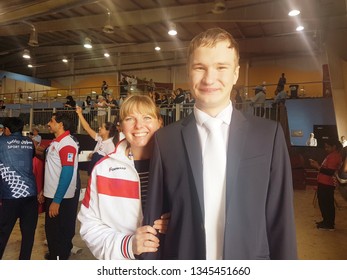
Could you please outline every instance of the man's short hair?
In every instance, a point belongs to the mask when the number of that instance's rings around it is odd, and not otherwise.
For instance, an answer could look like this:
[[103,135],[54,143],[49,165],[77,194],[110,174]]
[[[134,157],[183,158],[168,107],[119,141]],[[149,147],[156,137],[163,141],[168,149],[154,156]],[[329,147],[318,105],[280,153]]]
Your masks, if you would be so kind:
[[64,127],[65,132],[66,131],[69,130],[72,134],[74,131],[73,122],[71,118],[68,113],[59,111],[59,112],[54,113],[53,116],[55,116],[55,119],[57,123],[58,123],[62,122]]
[[221,28],[211,28],[194,37],[190,43],[188,49],[187,59],[189,65],[191,57],[195,50],[200,47],[212,47],[216,46],[217,43],[226,41],[229,42],[229,48],[234,49],[235,51],[235,58],[236,56],[235,66],[239,66],[239,48],[238,44],[234,38],[230,33],[225,30]]
[[20,132],[20,134],[23,130],[24,124],[23,120],[18,117],[6,117],[3,123],[4,127],[7,127],[10,131],[11,133]]

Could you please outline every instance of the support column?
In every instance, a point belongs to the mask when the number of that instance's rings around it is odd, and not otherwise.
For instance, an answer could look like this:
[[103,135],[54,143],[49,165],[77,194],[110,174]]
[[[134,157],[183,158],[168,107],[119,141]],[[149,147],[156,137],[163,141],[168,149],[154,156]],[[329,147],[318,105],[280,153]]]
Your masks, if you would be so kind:
[[346,86],[347,76],[347,63],[337,55],[335,50],[331,45],[327,45],[326,50],[330,76],[331,81],[332,95],[334,107],[337,129],[339,137],[343,136],[341,135],[347,136],[347,90]]

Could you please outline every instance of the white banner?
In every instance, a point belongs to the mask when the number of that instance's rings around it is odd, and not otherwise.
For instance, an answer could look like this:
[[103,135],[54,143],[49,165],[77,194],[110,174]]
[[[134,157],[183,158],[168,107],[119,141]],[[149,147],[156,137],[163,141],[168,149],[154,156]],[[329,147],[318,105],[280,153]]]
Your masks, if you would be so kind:
[[41,277],[53,279],[81,279],[85,280],[90,279],[129,279],[154,280],[161,279],[168,280],[173,279],[177,280],[182,279],[233,279],[237,280],[241,279],[248,280],[260,279],[273,280],[280,280],[307,279],[322,280],[331,279],[345,275],[347,261],[97,261],[93,260],[87,261],[78,261],[74,260],[64,261],[8,261],[4,260],[0,262],[0,271],[1,279],[32,279]]

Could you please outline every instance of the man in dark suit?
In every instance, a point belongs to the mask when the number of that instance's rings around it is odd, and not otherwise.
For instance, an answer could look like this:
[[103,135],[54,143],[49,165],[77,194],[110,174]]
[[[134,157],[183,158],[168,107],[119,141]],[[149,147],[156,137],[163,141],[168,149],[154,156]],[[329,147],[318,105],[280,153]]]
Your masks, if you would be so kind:
[[[293,204],[293,195],[290,163],[284,135],[279,123],[252,116],[245,115],[231,106],[230,93],[238,78],[239,70],[239,53],[237,44],[232,36],[221,28],[212,28],[193,38],[188,51],[188,72],[190,88],[196,101],[193,113],[186,118],[162,129],[155,135],[153,155],[151,159],[151,173],[144,222],[150,225],[164,213],[171,212],[171,218],[166,234],[162,235],[158,252],[145,254],[144,259],[297,259]],[[205,149],[212,148],[206,144],[209,133],[205,127],[205,121],[214,118],[220,119],[226,156],[225,164],[218,160],[213,163],[226,172],[219,181],[216,175],[216,186],[206,184],[204,180],[211,170],[204,161]],[[219,191],[221,199],[211,207],[211,198]]]

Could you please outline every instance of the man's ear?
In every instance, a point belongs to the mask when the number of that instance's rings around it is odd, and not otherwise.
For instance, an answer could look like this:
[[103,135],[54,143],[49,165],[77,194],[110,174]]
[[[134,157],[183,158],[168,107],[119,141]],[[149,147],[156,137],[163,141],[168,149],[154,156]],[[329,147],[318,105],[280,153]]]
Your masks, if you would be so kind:
[[239,72],[240,66],[236,66],[233,74],[234,76],[234,86],[236,84],[239,77]]

